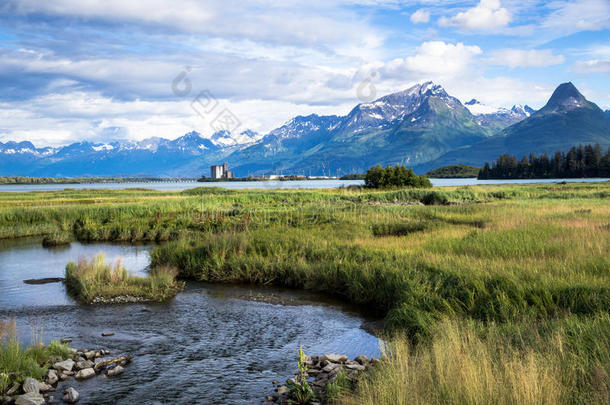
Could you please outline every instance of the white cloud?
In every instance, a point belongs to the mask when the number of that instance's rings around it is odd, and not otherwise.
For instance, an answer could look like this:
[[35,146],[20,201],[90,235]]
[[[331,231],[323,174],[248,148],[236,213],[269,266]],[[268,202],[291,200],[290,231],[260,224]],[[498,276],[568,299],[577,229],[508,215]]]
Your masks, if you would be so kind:
[[553,11],[541,22],[541,28],[554,31],[563,36],[576,32],[586,30],[598,30],[610,28],[610,0],[571,0],[569,1],[558,1],[547,4]]
[[416,24],[429,22],[430,18],[430,14],[429,12],[422,9],[419,9],[411,15],[410,19],[412,23]]
[[464,29],[475,30],[494,30],[508,25],[512,19],[511,13],[505,8],[501,6],[500,0],[481,0],[479,4],[475,7],[459,13],[452,17],[443,17],[439,19],[439,24],[443,26],[456,26]]
[[328,52],[341,44],[349,43],[360,47],[362,53],[366,49],[362,39],[366,35],[381,35],[366,19],[342,6],[343,2],[328,2],[312,0],[306,4],[296,1],[267,1],[245,0],[233,5],[221,0],[149,0],[145,1],[105,0],[58,0],[41,2],[36,0],[6,0],[5,8],[10,7],[15,15],[41,14],[115,22],[124,21],[170,29],[175,33],[192,33],[232,39],[248,39],[267,43],[325,47]]
[[579,61],[574,64],[569,70],[582,73],[599,73],[610,74],[610,60],[589,60],[587,61]]
[[[213,114],[201,116],[194,111],[191,105],[191,100],[169,101],[118,101],[95,92],[73,92],[64,94],[50,94],[21,102],[0,103],[0,140],[30,140],[37,146],[57,146],[72,142],[84,140],[99,142],[107,142],[117,139],[117,127],[120,138],[139,140],[154,136],[173,139],[193,130],[200,132],[204,136],[210,136],[213,132],[209,122],[214,118]],[[236,115],[242,124],[237,131],[251,129],[264,134],[298,114],[306,115],[313,113],[325,114],[338,113],[344,114],[354,105],[317,106],[292,102],[254,99],[242,101],[232,101],[218,98],[218,106],[214,111],[226,108]]]
[[555,55],[552,50],[532,50],[510,49],[501,49],[499,50],[493,51],[487,61],[491,65],[496,65],[507,66],[512,68],[521,67],[542,67],[555,65],[563,63],[566,58],[562,55]]
[[399,58],[386,63],[381,70],[382,76],[395,78],[408,72],[419,74],[446,76],[456,75],[464,71],[476,56],[482,53],[481,49],[477,46],[464,45],[463,43],[452,44],[441,41],[431,41],[422,43],[416,50],[415,55],[407,57],[403,59]]

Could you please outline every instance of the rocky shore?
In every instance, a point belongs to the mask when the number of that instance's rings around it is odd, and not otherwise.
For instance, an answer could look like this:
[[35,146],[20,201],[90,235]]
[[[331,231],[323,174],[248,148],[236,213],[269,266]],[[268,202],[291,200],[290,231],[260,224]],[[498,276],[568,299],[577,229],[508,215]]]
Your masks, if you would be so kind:
[[[126,365],[131,362],[132,356],[122,356],[114,358],[109,357],[110,352],[104,349],[92,350],[78,350],[71,348],[71,356],[67,358],[56,356],[51,360],[46,374],[41,381],[31,378],[26,378],[22,384],[15,382],[0,399],[0,404],[5,405],[11,404],[20,405],[40,405],[48,403],[57,403],[61,401],[65,403],[76,403],[80,396],[77,390],[73,387],[66,387],[61,394],[55,392],[59,383],[64,381],[83,380],[92,378],[104,374],[109,378],[123,373]],[[68,343],[71,339],[64,339],[62,343]]]
[[301,369],[293,378],[288,379],[283,386],[278,383],[272,395],[266,398],[267,404],[290,404],[295,403],[295,388],[299,383],[300,378],[305,378],[314,395],[307,403],[313,405],[326,404],[332,400],[332,396],[342,389],[352,389],[359,378],[378,363],[378,359],[370,359],[363,355],[358,356],[353,360],[349,360],[347,356],[336,354],[327,354],[320,356],[306,356],[304,362],[306,367]]

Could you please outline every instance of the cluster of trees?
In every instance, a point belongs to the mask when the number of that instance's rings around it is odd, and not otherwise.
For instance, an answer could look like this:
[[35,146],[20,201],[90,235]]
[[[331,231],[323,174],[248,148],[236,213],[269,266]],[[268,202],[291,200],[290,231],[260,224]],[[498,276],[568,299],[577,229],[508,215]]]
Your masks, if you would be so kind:
[[610,177],[610,148],[603,154],[600,144],[573,147],[566,153],[559,151],[549,158],[546,153],[537,156],[531,152],[528,157],[524,155],[520,161],[514,155],[503,154],[490,166],[488,162],[479,172],[478,179],[517,179],[540,178],[577,178]]
[[366,187],[375,188],[415,187],[420,188],[425,188],[433,186],[427,177],[416,175],[412,169],[408,169],[403,165],[390,166],[383,168],[379,165],[378,165],[367,170],[364,179]]
[[446,166],[431,170],[425,174],[430,178],[472,178],[477,177],[479,172],[481,168],[479,167],[466,165],[463,164],[453,165]]

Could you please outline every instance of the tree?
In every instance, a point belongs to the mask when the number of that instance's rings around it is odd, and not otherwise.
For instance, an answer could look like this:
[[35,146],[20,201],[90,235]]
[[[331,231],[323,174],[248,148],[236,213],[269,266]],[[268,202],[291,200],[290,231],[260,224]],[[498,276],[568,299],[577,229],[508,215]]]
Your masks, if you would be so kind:
[[372,188],[384,188],[407,187],[427,188],[432,186],[428,178],[424,176],[419,176],[414,173],[412,169],[407,169],[404,165],[389,166],[383,169],[379,164],[367,170],[365,177],[365,186]]

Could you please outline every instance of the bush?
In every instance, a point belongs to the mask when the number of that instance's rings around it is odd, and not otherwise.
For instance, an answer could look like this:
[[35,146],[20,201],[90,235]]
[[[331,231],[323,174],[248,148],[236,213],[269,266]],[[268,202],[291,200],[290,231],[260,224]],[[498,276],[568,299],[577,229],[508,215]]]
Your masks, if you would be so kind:
[[365,177],[365,186],[371,188],[386,188],[405,187],[426,188],[433,187],[428,177],[415,175],[412,169],[406,169],[406,167],[402,165],[390,166],[383,168],[379,165],[378,165],[367,170]]

